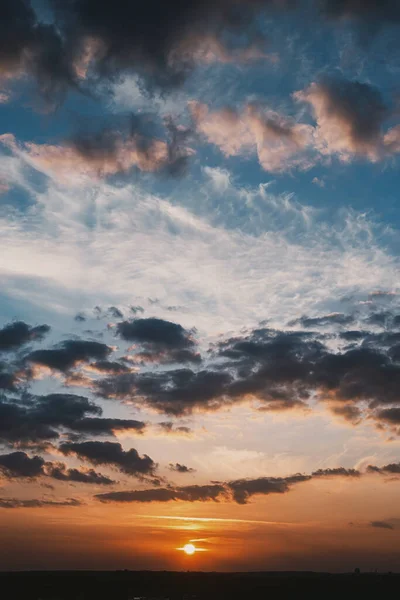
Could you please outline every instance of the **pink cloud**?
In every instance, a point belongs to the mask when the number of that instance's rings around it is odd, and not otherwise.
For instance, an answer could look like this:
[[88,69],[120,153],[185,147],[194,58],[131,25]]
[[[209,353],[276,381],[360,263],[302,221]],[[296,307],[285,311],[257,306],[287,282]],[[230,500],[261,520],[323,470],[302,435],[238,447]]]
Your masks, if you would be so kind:
[[280,172],[296,168],[306,169],[313,165],[313,161],[306,151],[313,145],[313,128],[308,125],[298,123],[270,109],[266,109],[252,104],[247,104],[240,112],[234,109],[224,108],[211,113],[206,105],[193,102],[191,106],[192,115],[196,125],[197,131],[204,135],[210,143],[216,144],[226,156],[243,155],[257,153],[260,164],[266,171],[275,172]]

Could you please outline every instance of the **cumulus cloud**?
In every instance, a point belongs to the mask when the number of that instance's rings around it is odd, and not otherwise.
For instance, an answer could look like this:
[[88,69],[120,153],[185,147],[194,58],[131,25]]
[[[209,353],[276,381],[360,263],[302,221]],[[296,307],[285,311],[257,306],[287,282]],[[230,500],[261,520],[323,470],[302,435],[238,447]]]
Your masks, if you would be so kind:
[[[342,329],[353,323],[354,317],[340,314],[311,318],[303,317],[293,322],[316,328],[330,325],[340,330],[325,335],[317,331],[274,330],[266,327],[253,330],[246,335],[221,340],[209,353],[206,368],[199,369],[183,367],[165,370],[148,370],[140,372],[124,373],[98,380],[95,384],[97,392],[104,397],[127,400],[139,406],[144,403],[160,412],[177,416],[199,411],[212,411],[248,400],[257,400],[259,409],[279,411],[296,408],[306,408],[311,397],[327,403],[333,413],[355,424],[368,415],[378,419],[396,422],[398,416],[395,408],[390,412],[373,412],[375,408],[399,404],[400,365],[398,359],[399,333],[388,330],[381,333]],[[336,348],[331,345],[336,338]],[[342,340],[351,344],[343,346]]]
[[166,139],[159,139],[146,132],[145,126],[146,118],[132,117],[129,131],[125,132],[108,128],[97,132],[81,133],[60,145],[40,144],[29,142],[19,145],[12,134],[2,134],[0,141],[15,154],[23,157],[31,167],[57,179],[64,184],[79,184],[85,180],[96,180],[120,174],[129,173],[134,168],[147,172],[161,171],[168,174],[175,175],[182,173],[193,150],[186,145],[188,130],[177,126],[170,120],[164,129]]
[[32,327],[21,321],[17,321],[6,325],[0,329],[0,353],[18,350],[21,347],[30,342],[43,340],[46,334],[50,331],[50,327],[47,325],[43,325]]
[[147,455],[140,456],[136,449],[132,448],[127,451],[123,450],[121,444],[113,442],[88,441],[86,442],[68,442],[60,445],[60,451],[66,455],[75,455],[96,465],[102,464],[112,466],[131,476],[142,477],[146,475],[153,475],[157,467],[156,463]]
[[198,363],[202,361],[199,353],[195,351],[195,343],[192,332],[186,330],[179,324],[156,318],[142,318],[129,321],[123,321],[117,324],[116,329],[117,334],[123,339],[141,345],[142,349],[139,353],[133,356],[138,360],[142,362],[155,362]]
[[383,158],[390,146],[390,142],[383,139],[383,127],[385,122],[391,115],[390,109],[378,89],[368,83],[336,77],[325,77],[318,82],[314,82],[307,88],[294,94],[296,100],[308,103],[311,107],[317,124],[314,136],[315,148],[323,155],[335,155],[345,163],[355,157],[363,157],[375,162]]
[[130,419],[107,418],[101,419],[102,409],[85,397],[72,394],[55,393],[44,396],[32,396],[19,401],[5,397],[0,398],[0,439],[4,442],[19,445],[55,440],[60,436],[60,430],[67,430],[82,435],[112,435],[117,431],[128,431],[142,434],[146,426],[144,422]]
[[63,372],[65,372],[80,363],[89,362],[93,359],[104,360],[108,357],[111,352],[111,348],[102,343],[93,341],[73,340],[66,340],[53,349],[49,349],[37,350],[32,352],[26,356],[26,362],[39,365]]
[[308,169],[313,163],[306,151],[312,144],[312,127],[305,124],[300,124],[268,108],[249,104],[240,110],[225,108],[211,113],[205,104],[191,102],[191,110],[197,131],[203,135],[209,142],[216,145],[226,156],[247,155],[256,152],[261,166],[267,171],[279,173],[294,168]]
[[59,462],[55,463],[46,461],[41,457],[36,455],[31,457],[24,452],[21,451],[8,454],[0,455],[0,471],[6,478],[26,478],[49,477],[61,481],[101,485],[109,485],[116,482],[92,469],[86,470],[82,470],[75,468],[67,468],[65,464]]

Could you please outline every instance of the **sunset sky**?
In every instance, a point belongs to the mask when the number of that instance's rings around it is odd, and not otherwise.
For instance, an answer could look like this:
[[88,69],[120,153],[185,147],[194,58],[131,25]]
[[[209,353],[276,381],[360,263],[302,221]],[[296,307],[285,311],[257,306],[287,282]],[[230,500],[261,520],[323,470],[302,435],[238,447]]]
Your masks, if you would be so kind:
[[[400,202],[400,2],[394,0],[8,0],[0,0],[0,569],[332,570],[398,570],[400,555]],[[191,543],[198,550],[189,556],[181,549]]]

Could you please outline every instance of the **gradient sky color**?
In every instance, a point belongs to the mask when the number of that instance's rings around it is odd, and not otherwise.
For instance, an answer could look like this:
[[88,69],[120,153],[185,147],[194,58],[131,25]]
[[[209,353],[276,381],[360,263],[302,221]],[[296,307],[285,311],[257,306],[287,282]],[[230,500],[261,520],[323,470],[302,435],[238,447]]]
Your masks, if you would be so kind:
[[[400,119],[399,112],[400,6],[396,0],[213,0],[137,2],[133,0],[1,0],[0,45],[0,518],[0,569],[333,570],[397,570],[400,556],[400,384],[399,187]],[[189,542],[201,550],[189,557],[179,550]]]

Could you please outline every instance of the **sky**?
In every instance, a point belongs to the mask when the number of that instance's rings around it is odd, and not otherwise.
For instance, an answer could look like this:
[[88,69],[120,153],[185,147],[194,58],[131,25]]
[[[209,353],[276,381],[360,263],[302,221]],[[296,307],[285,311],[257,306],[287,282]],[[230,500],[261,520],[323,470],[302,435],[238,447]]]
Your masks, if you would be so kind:
[[[155,569],[221,571],[284,570],[397,570],[400,556],[400,314],[399,258],[400,50],[400,5],[395,0],[160,0],[0,0],[0,520],[0,569]],[[181,550],[189,542],[197,549],[191,556]]]

